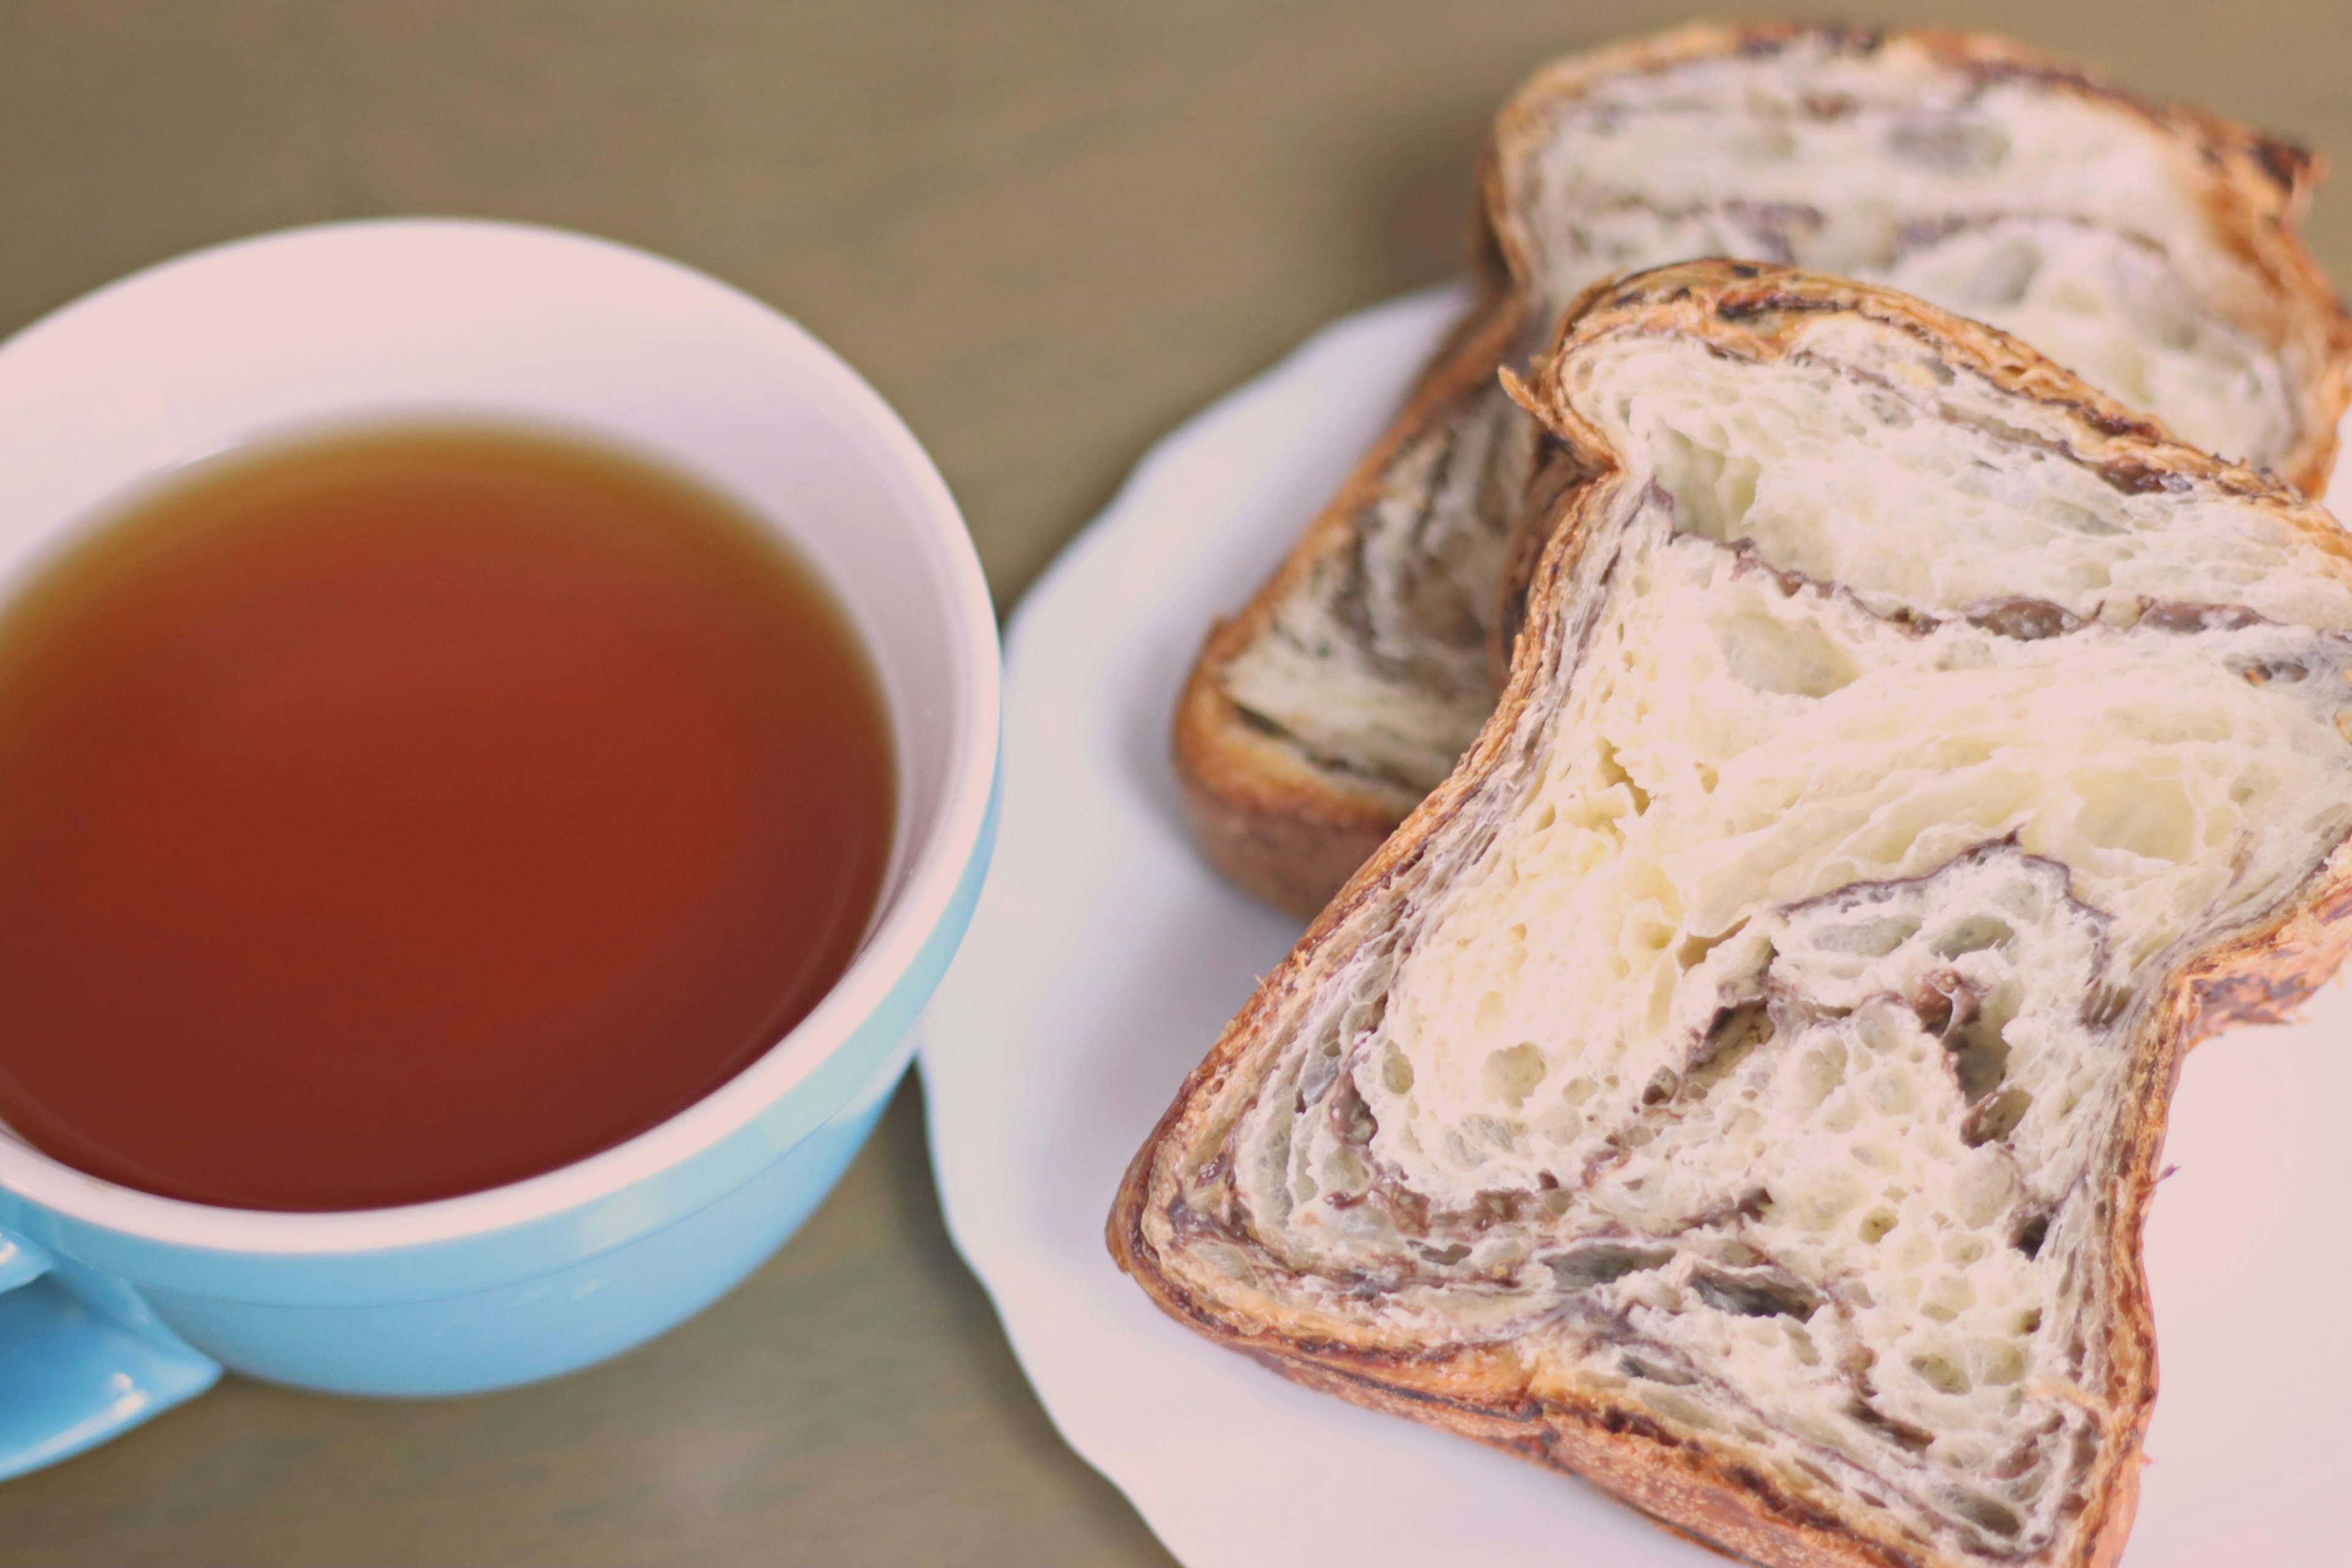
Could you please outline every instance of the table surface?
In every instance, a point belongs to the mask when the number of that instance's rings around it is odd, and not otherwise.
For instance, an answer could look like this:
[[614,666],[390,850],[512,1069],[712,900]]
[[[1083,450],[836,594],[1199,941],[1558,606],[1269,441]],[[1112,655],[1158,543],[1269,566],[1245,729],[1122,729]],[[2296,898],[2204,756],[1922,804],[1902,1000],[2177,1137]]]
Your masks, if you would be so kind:
[[[124,271],[201,244],[289,224],[395,214],[475,214],[576,226],[682,258],[783,308],[859,366],[928,445],[963,504],[1000,606],[1007,606],[1159,434],[1336,314],[1448,274],[1458,257],[1476,149],[1495,103],[1547,56],[1699,14],[1678,5],[1496,0],[1193,0],[1179,5],[1027,0],[782,4],[775,0],[404,0],[370,5],[300,0],[0,0],[0,330],[11,329]],[[1168,1558],[1118,1494],[1058,1442],[940,1225],[911,1082],[834,1196],[780,1257],[702,1318],[620,1361],[542,1387],[469,1399],[379,1404],[303,1394],[236,1380],[101,1450],[0,1489],[0,1564],[549,1563],[1166,1564]],[[2057,5],[1872,5],[1876,17],[1997,27],[2090,58],[2153,95],[2195,99],[2352,160],[2352,5],[2289,0]],[[2352,194],[2322,195],[2309,231],[2324,265],[2352,278]]]

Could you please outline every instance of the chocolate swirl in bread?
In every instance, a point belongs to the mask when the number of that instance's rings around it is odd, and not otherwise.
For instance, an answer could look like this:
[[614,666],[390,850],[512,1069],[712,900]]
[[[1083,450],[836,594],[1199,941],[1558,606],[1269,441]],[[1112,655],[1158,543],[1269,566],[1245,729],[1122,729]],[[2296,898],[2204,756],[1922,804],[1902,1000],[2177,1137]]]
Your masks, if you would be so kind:
[[1590,299],[1522,398],[1562,454],[1509,686],[1462,763],[1351,880],[1219,1040],[1133,1163],[1108,1227],[1117,1258],[1170,1313],[1307,1383],[1580,1472],[1677,1529],[1767,1565],[2106,1564],[2121,1551],[2156,1383],[2139,1238],[2181,1051],[2224,1020],[2273,1016],[2335,969],[2352,932],[2352,539],[2287,486],[2178,445],[2016,341],[1892,291],[1772,268],[1715,261],[1644,273]]
[[1780,262],[1883,282],[2014,333],[2193,446],[2277,472],[2315,496],[2326,481],[2347,396],[2347,322],[2294,233],[2316,172],[2300,152],[2210,115],[2141,103],[2080,68],[1983,35],[1759,26],[1694,27],[1556,63],[1535,77],[1500,113],[1485,163],[1475,255],[1483,298],[1427,372],[1410,405],[1267,584],[1207,642],[1179,705],[1175,752],[1202,845],[1223,871],[1271,902],[1310,913],[1450,768],[1494,704],[1489,657],[1512,518],[1535,461],[1535,427],[1500,392],[1497,367],[1525,362],[1580,290],[1611,274],[1708,254]]

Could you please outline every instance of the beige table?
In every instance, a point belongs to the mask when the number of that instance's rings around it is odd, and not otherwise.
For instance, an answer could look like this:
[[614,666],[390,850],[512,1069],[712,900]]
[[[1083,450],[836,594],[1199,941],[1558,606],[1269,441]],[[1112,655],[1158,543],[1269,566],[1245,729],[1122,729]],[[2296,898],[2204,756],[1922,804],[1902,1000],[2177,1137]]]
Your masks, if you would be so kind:
[[[856,363],[928,443],[964,505],[1001,604],[1007,606],[1159,433],[1337,313],[1445,274],[1455,259],[1475,149],[1491,106],[1545,54],[1695,14],[1674,5],[1396,0],[789,4],[787,0],[384,0],[379,4],[0,0],[0,328],[11,328],[122,271],[209,240],[294,223],[391,213],[487,214],[591,229],[684,258],[775,302]],[[1117,1494],[1058,1444],[940,1226],[911,1085],[834,1198],[781,1258],[701,1320],[617,1363],[541,1388],[463,1401],[366,1404],[235,1382],[104,1450],[0,1489],[0,1563],[1160,1563],[1167,1559]],[[2072,5],[1873,5],[1879,16],[1992,26],[2095,58],[2151,93],[2197,97],[2352,161],[2352,7],[2290,0]],[[2352,277],[2352,188],[2322,201],[2312,229],[2324,262]]]

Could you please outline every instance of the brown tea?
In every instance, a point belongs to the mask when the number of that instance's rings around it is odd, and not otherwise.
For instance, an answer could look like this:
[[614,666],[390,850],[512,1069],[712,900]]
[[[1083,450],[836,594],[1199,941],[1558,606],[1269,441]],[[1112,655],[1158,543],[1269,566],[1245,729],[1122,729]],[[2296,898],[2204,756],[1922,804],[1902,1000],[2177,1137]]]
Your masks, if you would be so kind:
[[547,1171],[647,1130],[735,1076],[804,1016],[845,969],[875,906],[890,847],[896,795],[887,718],[859,638],[814,573],[730,501],[668,470],[587,443],[499,427],[419,426],[285,444],[202,464],[89,535],[37,575],[0,617],[0,1121],[59,1161],[127,1186],[214,1205],[293,1211],[373,1207],[459,1194]]

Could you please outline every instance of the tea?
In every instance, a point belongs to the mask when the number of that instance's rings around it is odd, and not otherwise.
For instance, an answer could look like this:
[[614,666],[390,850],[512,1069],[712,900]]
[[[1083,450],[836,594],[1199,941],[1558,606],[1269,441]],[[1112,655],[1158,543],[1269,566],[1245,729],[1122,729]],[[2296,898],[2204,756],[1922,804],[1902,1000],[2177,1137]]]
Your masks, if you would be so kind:
[[857,635],[811,569],[728,500],[656,465],[591,444],[517,428],[422,425],[291,442],[201,464],[101,526],[38,574],[0,616],[0,1121],[39,1149],[91,1174],[167,1196],[256,1209],[357,1209],[452,1196],[547,1171],[645,1131],[729,1080],[802,1018],[844,972],[875,908],[891,844],[896,785],[887,713]]

